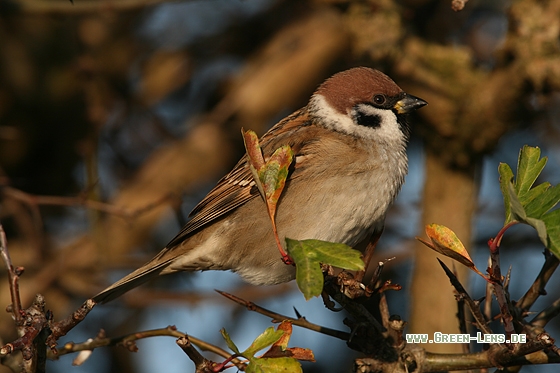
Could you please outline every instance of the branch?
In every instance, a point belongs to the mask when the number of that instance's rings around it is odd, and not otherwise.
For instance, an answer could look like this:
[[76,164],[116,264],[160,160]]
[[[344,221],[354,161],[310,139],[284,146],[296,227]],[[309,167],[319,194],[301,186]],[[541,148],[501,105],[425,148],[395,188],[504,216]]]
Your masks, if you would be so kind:
[[135,218],[147,212],[163,203],[165,201],[171,198],[171,195],[165,195],[158,199],[140,208],[132,210],[128,208],[88,199],[84,196],[69,197],[55,196],[49,196],[33,195],[11,187],[5,186],[3,190],[4,195],[27,204],[32,207],[40,205],[68,206],[69,207],[81,206],[90,209],[95,210],[124,218]]
[[187,335],[178,331],[175,326],[169,326],[165,328],[143,331],[112,338],[107,338],[104,330],[100,330],[96,337],[81,343],[69,342],[57,350],[49,354],[49,358],[53,359],[71,353],[82,351],[89,351],[99,347],[112,346],[120,345],[132,352],[136,352],[137,348],[135,344],[135,341],[146,338],[158,336],[165,336],[184,337]]
[[473,300],[466,291],[458,279],[452,271],[439,259],[438,260],[449,279],[452,285],[455,289],[457,293],[456,297],[460,300],[464,301],[467,305],[472,314],[477,326],[483,333],[488,334],[492,333],[491,329],[488,327],[486,319],[481,312],[478,303]]
[[19,291],[19,276],[23,272],[23,268],[19,267],[14,270],[9,253],[7,247],[7,242],[5,233],[1,224],[0,225],[0,254],[6,266],[8,274],[10,288],[11,300],[12,300],[11,311],[18,326],[22,325],[22,309]]
[[528,311],[540,295],[546,295],[545,287],[553,273],[554,273],[560,263],[559,259],[554,255],[547,251],[548,255],[543,266],[529,290],[518,300],[516,307],[520,308],[523,311]]
[[[456,363],[446,363],[441,361],[442,355],[426,354],[431,358],[438,356],[438,364],[444,365],[438,369],[430,365],[424,368],[428,371],[453,370],[522,365],[527,365],[527,361],[532,362],[531,359],[524,358],[525,355],[531,354],[554,346],[554,340],[546,333],[541,333],[530,339],[525,343],[521,343],[511,344],[507,347],[499,344],[492,344],[490,349],[482,353],[468,354],[461,354],[455,355]],[[444,263],[440,261],[440,263],[458,293],[458,297],[465,301],[471,312],[480,330],[487,334],[493,333],[487,326],[486,321],[479,308],[477,303],[473,301],[455,276]],[[560,313],[560,300],[558,300],[555,308],[552,312]],[[513,329],[513,318],[510,314],[511,319],[510,322]],[[428,359],[426,363],[431,364]],[[527,336],[532,335],[529,332]]]
[[499,367],[508,365],[510,366],[519,365],[513,363],[514,360],[529,354],[554,346],[554,340],[546,333],[542,333],[524,343],[520,343],[514,344],[512,349],[505,348],[497,344],[494,345],[487,351],[488,355],[488,359],[492,364],[492,366]]
[[206,359],[194,348],[194,347],[190,342],[188,337],[179,337],[176,342],[179,347],[185,352],[195,365],[196,373],[207,373],[205,372],[213,373],[212,366],[216,364],[211,361]]
[[268,310],[253,303],[248,301],[246,301],[233,295],[219,290],[214,290],[223,296],[245,307],[250,311],[256,312],[264,315],[275,321],[289,320],[292,324],[327,335],[343,340],[348,341],[350,337],[349,333],[324,327],[311,323],[303,317],[293,318]]
[[[138,332],[118,337],[110,338],[105,337],[105,331],[101,330],[96,337],[85,342],[79,343],[68,342],[64,346],[60,348],[56,354],[53,352],[48,355],[51,359],[68,354],[81,351],[90,351],[98,347],[113,346],[121,345],[134,353],[137,349],[135,341],[146,338],[160,336],[168,336],[177,337],[179,340],[186,339],[191,343],[197,346],[203,350],[212,352],[227,359],[231,357],[231,353],[197,338],[186,334],[177,330],[175,326],[167,326],[169,327]],[[242,362],[233,358],[232,362],[238,366],[245,366]]]
[[36,341],[37,337],[44,334],[45,328],[48,324],[50,313],[45,313],[45,303],[44,299],[41,295],[37,295],[32,305],[27,310],[20,310],[20,315],[19,326],[16,319],[18,334],[22,336],[12,342],[5,345],[0,348],[0,355],[7,355],[17,351],[22,351],[23,359],[23,372],[45,372],[45,365],[46,348],[45,344],[39,342],[44,341],[44,337]]
[[[422,372],[443,372],[461,370],[491,368],[496,366],[488,360],[488,351],[481,351],[483,352],[464,354],[440,354],[425,352],[425,358]],[[560,356],[548,356],[544,351],[538,351],[527,356],[523,356],[512,359],[502,366],[538,365],[545,364],[560,363]]]
[[506,333],[506,339],[510,339],[511,334],[515,332],[513,324],[513,317],[510,311],[511,305],[509,298],[506,294],[504,288],[500,265],[500,256],[499,247],[504,234],[509,228],[518,223],[517,221],[512,221],[501,228],[501,229],[496,236],[488,241],[488,245],[490,250],[490,259],[491,263],[488,271],[490,276],[491,286],[496,297],[500,310],[501,317],[504,324],[504,328]]
[[82,321],[93,308],[96,304],[93,300],[89,299],[82,304],[82,306],[75,311],[69,316],[65,319],[59,321],[55,323],[51,323],[50,327],[51,331],[51,335],[47,339],[47,344],[56,355],[57,352],[56,347],[57,341],[60,337],[65,335],[72,329]]
[[552,320],[552,319],[560,314],[560,299],[557,299],[554,303],[538,314],[531,320],[530,324],[535,327],[539,327],[544,328],[548,322]]
[[356,272],[355,279],[360,282],[362,281],[368,268],[378,242],[384,230],[382,229],[373,233],[369,240],[363,256],[364,263],[365,265],[363,270]]

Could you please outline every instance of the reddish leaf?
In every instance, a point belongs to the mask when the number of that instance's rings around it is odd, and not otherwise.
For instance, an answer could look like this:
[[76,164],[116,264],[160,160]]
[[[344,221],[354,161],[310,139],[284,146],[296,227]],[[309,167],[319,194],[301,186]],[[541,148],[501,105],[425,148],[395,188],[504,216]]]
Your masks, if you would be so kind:
[[469,255],[463,244],[452,230],[442,225],[434,224],[426,225],[426,233],[431,242],[425,240],[417,237],[418,240],[433,250],[453,259],[466,266],[487,280],[487,277],[478,270]]
[[285,332],[280,339],[273,344],[265,354],[260,357],[264,358],[268,358],[289,357],[294,358],[298,360],[305,361],[315,361],[314,355],[312,350],[304,348],[297,347],[289,348],[287,347],[292,334],[292,326],[291,322],[284,320],[277,328],[277,330],[281,330]]
[[245,131],[242,128],[242,133],[244,141],[245,146],[250,163],[256,170],[260,170],[265,164],[265,163],[259,143],[259,139],[255,132],[251,130]]
[[284,333],[280,339],[273,344],[273,346],[278,346],[284,349],[287,348],[290,339],[292,334],[292,328],[293,330],[292,324],[291,322],[284,320],[278,325],[277,330],[282,330],[285,332]]
[[277,149],[270,158],[265,163],[257,135],[252,131],[246,131],[242,130],[249,166],[256,184],[266,204],[276,242],[283,261],[287,264],[292,264],[291,260],[284,250],[278,236],[275,218],[276,208],[287,179],[289,171],[289,167],[293,160],[293,152],[288,144]]
[[283,190],[288,176],[289,168],[293,158],[293,152],[290,146],[286,145],[277,149],[274,153],[271,158],[267,160],[265,166],[258,170],[259,178],[263,186],[264,193],[271,216],[275,216],[276,207],[281,194]]
[[255,132],[251,130],[245,132],[242,128],[242,134],[247,155],[248,159],[248,163],[253,176],[253,178],[263,199],[266,201],[266,197],[263,186],[258,173],[264,167],[265,163],[259,143],[258,137]]

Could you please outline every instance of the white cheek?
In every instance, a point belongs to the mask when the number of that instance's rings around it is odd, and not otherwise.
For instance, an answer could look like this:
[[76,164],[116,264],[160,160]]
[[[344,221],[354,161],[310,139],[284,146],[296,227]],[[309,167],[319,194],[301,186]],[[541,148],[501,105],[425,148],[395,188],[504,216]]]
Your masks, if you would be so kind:
[[349,115],[341,113],[335,110],[330,106],[322,95],[316,94],[310,99],[310,107],[312,114],[316,117],[327,127],[339,132],[350,134],[357,134],[356,129],[357,126]]
[[379,127],[371,128],[355,124],[353,125],[359,128],[363,128],[368,133],[374,133],[376,138],[379,140],[384,140],[388,142],[400,141],[405,137],[398,123],[396,114],[391,110],[381,109],[366,105],[362,105],[360,108],[361,112],[369,115],[381,117],[380,125]]
[[350,112],[343,114],[337,111],[330,106],[322,95],[315,94],[310,101],[310,108],[313,115],[319,119],[327,127],[339,132],[358,137],[364,138],[375,139],[381,142],[400,142],[405,141],[405,135],[400,128],[396,115],[392,110],[385,110],[366,105],[361,106],[361,111],[367,114],[380,116],[381,120],[380,126],[375,128],[359,125],[353,121],[354,114]]

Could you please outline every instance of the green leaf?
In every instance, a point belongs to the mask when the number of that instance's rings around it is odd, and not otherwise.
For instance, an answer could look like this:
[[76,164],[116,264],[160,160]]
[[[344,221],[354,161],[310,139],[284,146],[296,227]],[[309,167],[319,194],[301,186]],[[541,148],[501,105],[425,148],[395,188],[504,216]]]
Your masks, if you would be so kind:
[[545,224],[543,220],[534,218],[531,218],[527,217],[524,221],[524,222],[533,227],[537,231],[539,238],[543,244],[543,245],[548,246],[548,238],[547,229]]
[[259,178],[263,185],[267,199],[268,199],[276,189],[278,182],[278,176],[280,165],[276,162],[269,163],[259,171]]
[[289,171],[289,166],[291,165],[293,158],[293,152],[290,146],[286,145],[277,149],[274,153],[271,158],[267,160],[265,165],[258,170],[258,176],[263,188],[265,199],[270,216],[274,224],[274,218],[279,200],[287,179]]
[[514,178],[513,172],[511,168],[508,164],[504,163],[500,163],[498,169],[500,177],[499,179],[500,183],[500,187],[504,199],[505,217],[506,215],[505,225],[513,220],[511,213],[510,200],[508,188],[508,185],[511,184]]
[[339,243],[334,243],[312,239],[299,241],[286,238],[287,249],[290,256],[294,261],[296,265],[296,282],[307,300],[315,296],[320,295],[323,287],[323,276],[320,265],[321,263],[334,266],[339,268],[351,270],[360,270],[364,269],[364,264],[359,251],[353,249],[347,245]]
[[542,192],[531,201],[527,204],[525,209],[528,216],[539,218],[549,211],[560,202],[560,184],[550,188],[550,183],[543,183],[533,189],[534,190],[538,188],[541,190],[540,186],[545,185],[546,187]]
[[535,198],[536,199],[547,190],[552,185],[548,182],[544,182],[533,188],[532,188],[523,196],[522,203],[526,206],[534,202]]
[[513,175],[509,166],[503,163],[499,165],[500,187],[504,196],[504,202],[506,213],[506,224],[514,220],[527,224],[535,228],[541,241],[549,249],[560,258],[560,214],[559,210],[552,210],[560,201],[560,184],[553,187],[548,182],[532,187],[547,163],[547,157],[540,158],[540,148],[525,146],[520,150],[515,185],[512,183]]
[[225,341],[228,346],[234,353],[239,354],[239,350],[238,348],[231,339],[229,335],[225,329],[223,327],[220,331]]
[[240,354],[249,360],[254,357],[255,353],[271,345],[280,339],[285,332],[282,330],[276,330],[272,327],[268,327],[261,335],[259,335],[247,349]]
[[509,198],[510,204],[510,208],[512,220],[525,221],[527,216],[524,208],[517,195],[512,183],[507,183],[507,190]]
[[545,246],[547,244],[547,236],[546,227],[543,221],[537,218],[529,217],[522,203],[519,199],[514,187],[512,183],[508,183],[507,186],[510,203],[510,208],[511,212],[512,220],[516,220],[525,223],[534,227],[537,232],[539,237]]
[[548,237],[548,243],[547,248],[555,255],[560,259],[560,208],[544,215],[542,218],[547,229]]
[[350,270],[364,270],[364,264],[360,252],[345,244],[339,243],[335,243],[319,240],[309,239],[300,241],[304,246],[307,251],[316,253],[316,257],[320,263],[331,265],[340,268]]
[[293,152],[290,146],[286,145],[277,149],[266,163],[265,167],[259,170],[259,176],[265,188],[267,199],[277,202],[284,187],[289,171],[289,166],[291,165],[293,158]]
[[303,372],[300,363],[296,359],[285,357],[278,358],[257,358],[251,359],[245,371],[248,373],[298,373]]
[[530,189],[544,168],[547,162],[546,156],[539,160],[541,152],[538,147],[532,147],[525,145],[521,150],[519,154],[515,189],[520,198],[521,199]]
[[287,250],[290,256],[293,260],[296,266],[296,282],[300,290],[303,294],[306,300],[310,299],[321,294],[324,281],[319,261],[318,261],[316,252],[306,250],[306,248],[303,242],[286,238]]

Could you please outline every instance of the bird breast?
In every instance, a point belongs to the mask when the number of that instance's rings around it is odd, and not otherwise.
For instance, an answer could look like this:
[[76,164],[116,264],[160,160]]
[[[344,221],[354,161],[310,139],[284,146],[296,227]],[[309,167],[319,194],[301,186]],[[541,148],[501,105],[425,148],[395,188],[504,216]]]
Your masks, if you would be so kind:
[[[294,239],[306,239],[311,238],[334,242],[339,242],[354,246],[371,234],[374,230],[382,227],[386,212],[400,189],[407,171],[406,155],[403,150],[397,157],[381,147],[364,147],[356,149],[353,143],[355,159],[351,159],[341,144],[321,152],[322,161],[308,159],[307,163],[314,165],[306,166],[315,170],[303,169],[288,185],[280,202],[277,214],[277,220],[279,233]],[[316,153],[307,157],[319,157]],[[292,206],[290,212],[288,206]]]

